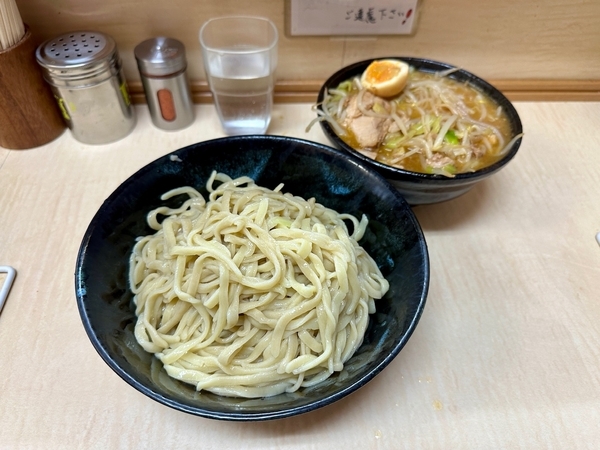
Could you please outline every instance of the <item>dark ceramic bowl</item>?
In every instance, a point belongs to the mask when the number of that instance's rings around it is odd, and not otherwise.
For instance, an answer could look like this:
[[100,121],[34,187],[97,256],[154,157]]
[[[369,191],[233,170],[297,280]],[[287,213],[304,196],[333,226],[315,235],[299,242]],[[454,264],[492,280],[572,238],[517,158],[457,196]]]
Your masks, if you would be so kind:
[[[491,165],[474,172],[458,174],[454,178],[449,178],[442,175],[419,173],[401,169],[376,161],[362,154],[344,142],[327,122],[321,120],[320,124],[324,133],[333,145],[350,153],[381,174],[397,188],[411,205],[435,203],[452,199],[465,193],[476,184],[502,169],[516,154],[520,146],[522,139],[517,139],[502,159]],[[322,110],[321,104],[327,90],[338,86],[341,82],[363,73],[370,63],[376,59],[399,59],[421,71],[428,72],[438,72],[455,67],[445,63],[425,59],[409,57],[383,57],[358,62],[341,69],[332,75],[322,86],[319,93],[317,103]],[[467,71],[459,69],[447,77],[473,85],[502,107],[510,122],[512,137],[522,133],[522,126],[519,115],[510,101],[497,89],[486,81]]]
[[[145,166],[123,183],[102,205],[87,229],[78,254],[75,276],[76,298],[83,325],[94,347],[106,363],[131,386],[160,403],[184,412],[215,419],[246,421],[282,418],[310,411],[337,401],[364,385],[388,365],[405,345],[415,328],[424,308],[429,282],[429,264],[426,244],[420,227],[409,206],[399,193],[382,177],[355,158],[328,146],[292,138],[273,136],[240,136],[201,142],[170,153]],[[137,236],[153,233],[146,225],[146,213],[162,204],[160,195],[177,186],[192,185],[206,195],[204,186],[213,169],[235,177],[247,175],[263,186],[274,188],[281,182],[285,183],[284,191],[307,198],[314,197],[323,205],[361,217],[364,212],[369,218],[369,228],[361,243],[377,262],[390,284],[388,295],[376,303],[377,311],[371,318],[363,344],[341,372],[312,388],[302,389],[296,393],[251,400],[223,397],[204,391],[198,394],[192,386],[168,377],[160,362],[138,345],[133,335],[134,313],[131,294],[128,288],[128,258]],[[177,199],[172,199],[172,206],[178,205]]]

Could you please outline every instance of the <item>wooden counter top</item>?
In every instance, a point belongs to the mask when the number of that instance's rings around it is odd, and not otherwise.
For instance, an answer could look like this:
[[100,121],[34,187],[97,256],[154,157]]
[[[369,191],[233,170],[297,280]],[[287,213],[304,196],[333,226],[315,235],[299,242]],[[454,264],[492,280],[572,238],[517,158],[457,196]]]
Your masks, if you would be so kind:
[[[600,230],[600,103],[515,103],[526,133],[520,152],[506,168],[465,195],[444,204],[414,207],[428,242],[431,261],[431,281],[427,305],[417,329],[400,355],[368,385],[337,403],[311,413],[279,421],[256,423],[219,422],[184,414],[152,401],[121,380],[98,356],[84,332],[75,302],[74,273],[76,256],[84,231],[104,199],[123,181],[147,163],[171,151],[195,142],[223,136],[212,105],[197,105],[196,123],[180,132],[164,132],[152,126],[145,106],[137,106],[138,124],[130,136],[111,145],[92,147],[76,142],[67,131],[54,142],[32,150],[11,151],[0,148],[0,265],[11,265],[18,273],[0,317],[0,448],[91,449],[174,448],[215,449],[483,449],[594,448],[600,441],[600,247],[594,237]],[[327,143],[317,124],[308,134],[303,130],[314,116],[309,104],[277,104],[269,133],[295,136]]]

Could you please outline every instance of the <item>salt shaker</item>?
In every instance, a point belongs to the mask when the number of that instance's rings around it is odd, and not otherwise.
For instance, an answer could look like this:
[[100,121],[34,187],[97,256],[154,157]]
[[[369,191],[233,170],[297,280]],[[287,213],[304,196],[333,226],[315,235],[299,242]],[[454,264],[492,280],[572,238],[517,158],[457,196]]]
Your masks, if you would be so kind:
[[176,130],[185,128],[194,122],[194,110],[189,86],[186,75],[187,64],[184,45],[176,39],[165,37],[156,37],[142,42],[135,47],[134,51],[152,120],[156,127],[166,130]]
[[75,139],[86,144],[106,144],[124,137],[131,132],[135,125],[135,114],[130,99],[122,67],[122,63],[114,40],[111,36],[95,31],[78,31],[60,35],[41,44],[36,51],[36,59],[42,70],[44,78],[51,88],[63,116]]

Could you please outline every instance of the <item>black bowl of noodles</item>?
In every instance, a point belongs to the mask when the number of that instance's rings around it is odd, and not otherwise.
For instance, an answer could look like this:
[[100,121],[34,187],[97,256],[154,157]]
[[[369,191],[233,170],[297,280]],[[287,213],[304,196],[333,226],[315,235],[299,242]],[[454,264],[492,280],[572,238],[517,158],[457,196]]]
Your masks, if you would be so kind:
[[[317,119],[325,135],[335,147],[345,150],[381,174],[397,188],[411,205],[436,203],[449,200],[464,194],[477,183],[498,172],[514,158],[521,144],[523,131],[519,115],[510,101],[496,88],[474,74],[446,63],[412,57],[383,57],[361,61],[342,68],[331,76],[321,87],[317,102]],[[407,84],[400,93],[387,97],[375,96],[359,82],[348,80],[361,80],[361,76],[371,64],[388,60],[405,62],[410,68]]]
[[[123,380],[153,400],[183,412],[207,418],[236,421],[256,421],[282,418],[309,412],[333,403],[362,387],[385,368],[399,353],[415,330],[425,304],[429,283],[429,262],[427,248],[420,226],[406,201],[386,180],[355,157],[328,146],[295,138],[275,136],[238,136],[200,142],[167,154],[143,167],[124,182],[103,202],[86,231],[78,253],[75,275],[76,300],[85,331],[99,355]],[[207,357],[208,346],[192,354],[185,353],[179,369],[169,375],[166,370],[176,364],[154,356],[148,348],[148,332],[138,333],[137,323],[150,323],[157,314],[176,316],[168,298],[156,308],[145,305],[144,320],[136,318],[136,304],[150,305],[150,296],[135,300],[129,284],[130,257],[140,236],[152,236],[156,231],[148,225],[147,216],[150,211],[166,206],[156,217],[160,227],[177,231],[172,221],[167,224],[166,215],[186,217],[187,211],[175,213],[190,196],[177,190],[170,199],[160,200],[163,193],[184,186],[192,186],[206,199],[210,198],[206,185],[214,170],[234,178],[248,176],[259,186],[272,190],[284,182],[283,191],[307,199],[313,198],[325,207],[360,218],[365,215],[369,222],[359,242],[390,286],[383,298],[375,300],[375,312],[370,315],[363,339],[356,352],[329,376],[311,385],[272,395],[245,396],[216,393],[207,388],[197,391],[196,386],[175,377],[197,374],[189,365],[222,358],[229,363],[243,352],[226,356],[224,348],[234,331],[222,332],[214,340],[222,346]],[[202,272],[212,270],[208,262],[220,258],[211,254],[204,260],[200,280],[192,281],[185,268],[186,277],[173,275],[172,287],[196,296],[186,308],[185,315],[207,310],[212,314],[221,301],[198,293],[214,281]],[[240,295],[236,311],[219,322],[217,313],[205,320],[213,325],[186,332],[195,339],[204,331],[210,332],[231,319],[233,324],[250,322],[250,312],[242,313],[242,304],[249,308],[249,301]],[[179,325],[164,328],[155,328],[167,345],[179,345],[183,338],[173,344],[175,332],[193,329],[192,320],[186,322],[179,316]],[[253,277],[252,270],[276,271],[268,260],[245,265],[243,275],[235,266],[227,276],[229,280]],[[284,217],[268,226],[288,233],[293,227]],[[232,312],[234,286],[229,283],[224,310]],[[223,246],[235,238],[210,243],[214,255],[222,255]],[[218,229],[221,237],[241,223],[237,219]],[[205,222],[193,233],[218,232],[216,227]],[[286,283],[307,282],[301,276],[285,274]],[[176,254],[182,245],[178,239],[169,251]],[[254,195],[249,194],[235,204],[246,204]],[[199,244],[195,237],[188,239],[196,246],[207,245],[208,239]],[[206,208],[196,196],[193,208]],[[349,232],[354,232],[359,226],[350,221]],[[155,255],[161,251],[155,248],[142,253]],[[281,286],[267,289],[264,299]],[[261,358],[255,354],[251,363],[261,364]],[[313,252],[302,257],[312,262]],[[243,209],[257,214],[262,209]],[[358,278],[347,275],[350,284]],[[344,332],[345,340],[350,341],[350,334]],[[283,307],[281,314],[291,312]],[[262,249],[262,240],[255,245]],[[224,286],[220,278],[216,285]]]

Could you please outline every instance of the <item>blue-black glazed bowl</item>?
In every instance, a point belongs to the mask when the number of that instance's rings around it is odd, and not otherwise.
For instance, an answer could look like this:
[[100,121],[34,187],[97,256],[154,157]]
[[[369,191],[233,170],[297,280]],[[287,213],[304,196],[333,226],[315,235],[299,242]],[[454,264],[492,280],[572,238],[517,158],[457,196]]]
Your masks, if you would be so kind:
[[[85,331],[99,355],[122,379],[151,399],[180,411],[208,418],[237,421],[252,421],[282,418],[308,412],[332,403],[359,389],[384,369],[398,354],[407,342],[417,325],[425,304],[429,283],[429,263],[426,243],[420,226],[404,198],[382,177],[358,159],[334,148],[294,138],[274,136],[238,136],[200,142],[167,154],[143,167],[118,187],[103,203],[87,228],[77,258],[75,274],[76,300]],[[128,288],[128,258],[137,236],[153,233],[146,225],[146,213],[164,203],[160,198],[161,194],[176,187],[190,184],[206,195],[205,184],[213,169],[235,177],[247,175],[263,186],[274,188],[281,182],[285,183],[284,191],[308,198],[313,197],[325,206],[360,217],[364,212],[369,218],[369,227],[361,243],[376,261],[390,283],[390,289],[384,298],[376,302],[377,311],[371,318],[363,344],[340,372],[315,387],[267,398],[249,399],[223,397],[207,392],[197,392],[193,386],[169,378],[159,361],[140,347],[132,334],[135,319],[131,293]]]
[[[454,178],[449,178],[442,175],[413,172],[388,165],[375,160],[361,153],[346,143],[343,139],[339,137],[329,123],[321,120],[320,125],[324,134],[335,147],[341,149],[358,158],[366,165],[384,176],[405,198],[409,204],[413,205],[437,203],[450,200],[466,193],[477,183],[491,176],[506,166],[515,156],[522,142],[522,138],[517,139],[506,153],[503,158],[491,165],[474,172],[458,174]],[[420,71],[429,72],[436,72],[455,68],[455,66],[445,63],[422,58],[393,56],[369,59],[354,63],[339,70],[329,77],[321,87],[317,101],[318,108],[322,110],[322,102],[328,89],[337,87],[341,82],[363,73],[370,63],[377,59],[400,59]],[[459,69],[447,76],[458,81],[468,83],[477,88],[502,107],[509,120],[512,136],[516,136],[523,133],[522,123],[514,106],[505,96],[502,92],[483,79],[465,70]]]

